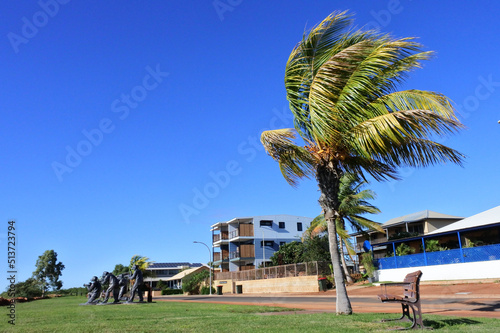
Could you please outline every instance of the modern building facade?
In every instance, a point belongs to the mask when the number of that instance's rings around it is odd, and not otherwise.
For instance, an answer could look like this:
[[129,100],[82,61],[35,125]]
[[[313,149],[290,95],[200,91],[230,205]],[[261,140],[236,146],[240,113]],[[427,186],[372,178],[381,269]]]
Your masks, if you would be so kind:
[[269,262],[270,257],[279,249],[280,245],[294,241],[299,241],[303,233],[309,226],[313,218],[288,215],[265,215],[249,217],[235,218],[228,221],[215,223],[211,227],[213,243],[212,241],[214,265],[218,266],[218,270],[225,272],[230,271],[240,271],[257,268],[266,262]]
[[148,277],[144,278],[144,281],[149,284],[151,281],[153,289],[155,288],[159,280],[166,282],[169,288],[174,289],[177,287],[176,282],[168,279],[173,277],[182,271],[193,268],[197,268],[203,266],[201,263],[177,262],[172,263],[154,263],[150,264],[146,270],[152,272],[152,277]]

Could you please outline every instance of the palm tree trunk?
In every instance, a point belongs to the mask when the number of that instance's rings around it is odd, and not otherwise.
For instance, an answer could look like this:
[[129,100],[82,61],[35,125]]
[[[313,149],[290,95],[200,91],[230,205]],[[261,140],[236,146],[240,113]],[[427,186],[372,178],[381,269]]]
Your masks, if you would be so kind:
[[340,204],[338,197],[340,182],[342,171],[330,162],[328,165],[318,165],[316,172],[316,177],[321,193],[319,203],[323,210],[328,229],[329,247],[332,260],[332,265],[335,283],[336,293],[336,314],[352,314],[352,308],[348,297],[344,279],[343,269],[342,269],[337,237],[336,220],[339,216],[338,211]]
[[[331,217],[326,219],[328,228],[329,246],[332,259],[332,264],[334,276],[336,292],[336,314],[352,314],[352,308],[347,293],[346,287],[344,281],[344,277],[343,270],[341,266],[341,262],[337,238],[336,227],[334,220],[335,219]],[[333,212],[330,212],[330,217]],[[325,213],[325,217],[328,215]]]
[[353,280],[349,273],[345,259],[344,248],[344,244],[343,240],[340,240],[340,246],[339,248],[342,265],[346,281],[351,284],[353,283]]
[[316,178],[321,194],[319,199],[319,203],[325,215],[326,224],[328,227],[328,239],[330,247],[330,254],[332,257],[333,276],[335,280],[335,289],[337,296],[337,305],[335,310],[337,314],[352,314],[352,309],[344,280],[344,275],[341,264],[339,249],[339,244],[337,240],[337,227],[335,220],[339,217],[338,210],[340,205],[339,198],[340,177],[342,176],[342,171],[338,169],[331,163],[327,165],[319,165],[316,170]]

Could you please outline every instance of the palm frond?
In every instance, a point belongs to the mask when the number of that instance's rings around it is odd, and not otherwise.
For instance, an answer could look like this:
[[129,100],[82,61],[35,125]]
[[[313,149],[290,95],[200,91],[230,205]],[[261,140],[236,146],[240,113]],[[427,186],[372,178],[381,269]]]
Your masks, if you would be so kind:
[[360,32],[350,33],[349,29],[352,24],[351,16],[345,12],[334,12],[314,28],[304,34],[303,39],[293,50],[287,62],[285,74],[285,85],[291,110],[294,115],[295,127],[301,136],[310,140],[315,139],[315,134],[311,125],[310,112],[311,105],[309,95],[312,81],[323,66],[333,55],[361,41],[369,36],[370,32]]
[[261,141],[266,151],[274,160],[278,161],[281,171],[286,181],[293,186],[297,186],[299,180],[303,178],[308,178],[314,175],[314,161],[312,158],[310,153],[304,148],[293,143],[293,139],[295,139],[295,131],[292,129],[280,129],[278,130],[274,130],[264,131],[261,136]]

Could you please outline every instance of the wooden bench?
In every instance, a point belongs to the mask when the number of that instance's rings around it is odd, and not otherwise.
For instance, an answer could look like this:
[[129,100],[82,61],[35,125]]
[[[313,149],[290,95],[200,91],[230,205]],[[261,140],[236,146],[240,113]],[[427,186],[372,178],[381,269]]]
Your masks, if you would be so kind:
[[[391,283],[381,284],[382,292],[384,293],[377,295],[382,302],[396,302],[401,304],[402,308],[402,314],[401,318],[395,319],[387,319],[382,321],[409,321],[413,323],[410,329],[416,329],[418,324],[422,330],[425,328],[422,319],[421,304],[419,286],[422,274],[421,270],[407,274],[403,283]],[[391,287],[394,286],[403,286],[403,295],[399,295],[387,294],[387,287]],[[410,314],[410,308],[411,308],[413,315]]]

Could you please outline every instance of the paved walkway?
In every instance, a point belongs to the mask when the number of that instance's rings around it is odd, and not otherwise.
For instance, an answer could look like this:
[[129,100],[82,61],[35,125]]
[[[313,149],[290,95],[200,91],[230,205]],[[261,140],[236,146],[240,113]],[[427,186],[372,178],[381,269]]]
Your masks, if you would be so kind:
[[[424,314],[434,314],[467,317],[487,317],[500,318],[500,282],[488,281],[484,283],[472,282],[448,281],[444,282],[421,282],[422,310]],[[327,312],[335,312],[335,289],[325,292],[310,293],[266,294],[249,294],[214,296],[191,296],[178,297],[165,296],[154,299],[163,301],[207,302],[231,304],[264,305],[302,309],[304,313]],[[401,308],[400,304],[382,303],[378,300],[377,295],[384,292],[379,285],[368,287],[355,285],[348,287],[348,292],[354,312],[401,313]],[[401,293],[401,286],[393,293]]]

